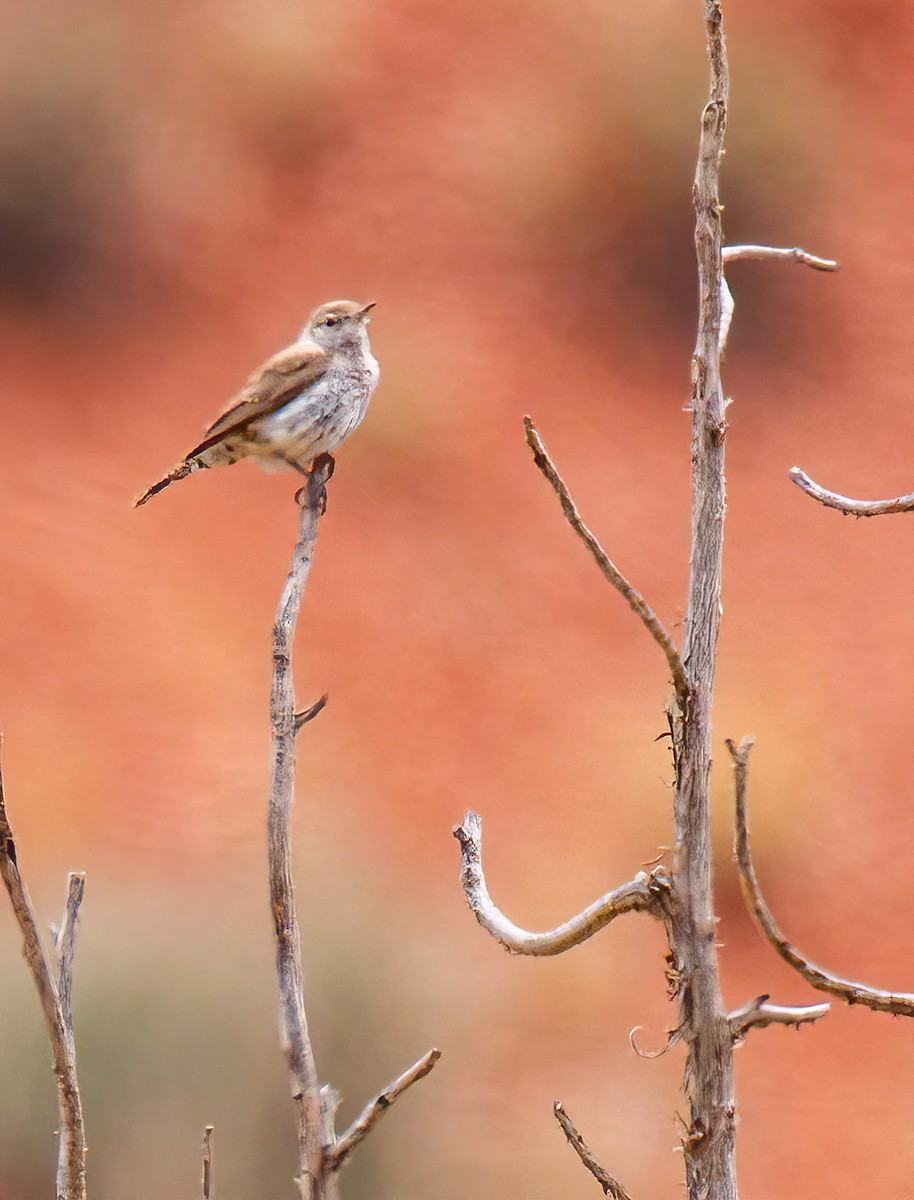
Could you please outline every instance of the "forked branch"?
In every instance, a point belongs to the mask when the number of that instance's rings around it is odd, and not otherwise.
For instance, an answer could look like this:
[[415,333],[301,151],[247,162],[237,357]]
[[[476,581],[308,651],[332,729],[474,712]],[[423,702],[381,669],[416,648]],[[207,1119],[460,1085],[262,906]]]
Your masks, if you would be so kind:
[[824,506],[836,509],[845,514],[860,517],[868,517],[914,511],[914,493],[908,494],[885,500],[856,500],[828,490],[816,483],[803,471],[797,467],[793,467],[789,472],[790,479],[807,494]]
[[410,1068],[370,1100],[359,1116],[340,1137],[328,1154],[329,1167],[337,1171],[343,1164],[348,1156],[368,1134],[374,1126],[404,1092],[416,1082],[429,1074],[441,1056],[441,1050],[433,1048]]
[[594,1177],[601,1187],[604,1193],[613,1200],[631,1200],[623,1186],[600,1165],[565,1111],[561,1102],[555,1101],[553,1108],[554,1114],[569,1144],[578,1156],[585,1167]]
[[310,571],[320,518],[326,505],[326,484],[332,472],[332,458],[323,455],[297,496],[300,507],[300,526],[291,568],[281,595],[273,631],[273,673],[270,709],[272,729],[272,770],[268,818],[270,898],[276,945],[280,1000],[280,1035],[291,1075],[298,1122],[299,1156],[298,1186],[304,1200],[324,1200],[323,1177],[324,1144],[321,1135],[320,1085],[306,1018],[300,940],[292,874],[291,818],[294,795],[295,740],[302,723],[296,719],[292,656],[299,608]]
[[291,867],[291,816],[293,800],[296,741],[299,731],[325,707],[326,695],[305,710],[296,712],[292,660],[297,619],[314,552],[319,520],[326,507],[326,485],[333,471],[333,459],[327,454],[316,459],[306,483],[295,497],[300,507],[300,527],[289,574],[281,596],[273,631],[273,674],[270,711],[272,727],[272,770],[268,820],[270,891],[279,978],[281,1036],[292,1080],[298,1120],[299,1150],[298,1187],[303,1200],[339,1200],[339,1172],[348,1156],[401,1093],[431,1070],[441,1053],[434,1049],[371,1101],[353,1126],[337,1141],[334,1126],[337,1098],[331,1087],[321,1087],[306,1020],[300,940]]
[[606,894],[565,923],[547,932],[529,932],[513,924],[493,903],[489,894],[482,867],[482,818],[474,812],[468,810],[461,825],[454,828],[454,835],[461,845],[461,881],[468,904],[482,927],[512,954],[534,956],[552,956],[560,954],[584,942],[617,917],[627,912],[646,912],[665,922],[667,917],[668,882],[660,872],[640,873],[633,880]]
[[849,1004],[860,1004],[873,1010],[914,1017],[914,994],[887,992],[839,977],[818,967],[798,952],[787,940],[776,923],[761,893],[750,850],[748,827],[748,764],[754,739],[746,736],[737,747],[729,739],[726,743],[734,763],[736,799],[736,855],[744,897],[748,907],[769,942],[783,959],[787,962],[814,988],[839,998]]
[[64,916],[56,936],[53,961],[45,952],[27,892],[19,871],[15,842],[5,807],[2,774],[0,770],[0,869],[23,939],[23,952],[37,988],[51,1043],[54,1074],[57,1082],[59,1133],[56,1200],[86,1200],[86,1149],[83,1117],[78,1083],[71,1011],[72,968],[79,910],[84,891],[85,875],[71,873],[68,880],[68,892]]
[[585,545],[604,576],[626,600],[662,650],[668,662],[681,709],[685,712],[688,690],[682,660],[669,634],[646,601],[621,573],[603,549],[599,542],[583,521],[567,488],[545,448],[531,418],[524,417],[526,440],[533,453],[535,463],[556,493],[567,521]]

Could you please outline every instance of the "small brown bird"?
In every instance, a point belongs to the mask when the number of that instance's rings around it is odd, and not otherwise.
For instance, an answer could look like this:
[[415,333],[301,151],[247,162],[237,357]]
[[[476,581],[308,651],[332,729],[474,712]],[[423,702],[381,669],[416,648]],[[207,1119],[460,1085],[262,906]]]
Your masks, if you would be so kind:
[[165,477],[150,487],[134,504],[140,507],[164,488],[198,470],[251,457],[266,471],[291,467],[303,473],[318,455],[333,453],[361,423],[378,380],[379,366],[371,353],[367,328],[374,302],[363,306],[351,301],[333,301],[314,310],[296,342],[267,360],[251,377],[199,443]]

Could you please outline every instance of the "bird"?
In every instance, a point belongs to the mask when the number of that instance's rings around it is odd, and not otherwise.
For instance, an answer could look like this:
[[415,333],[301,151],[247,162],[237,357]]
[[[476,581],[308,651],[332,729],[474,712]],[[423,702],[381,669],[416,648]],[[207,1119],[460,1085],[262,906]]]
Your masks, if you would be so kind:
[[165,475],[134,502],[138,508],[173,483],[201,469],[252,458],[266,471],[289,467],[307,475],[309,466],[321,454],[331,455],[361,424],[378,380],[379,368],[370,348],[367,328],[375,302],[362,305],[354,301],[338,300],[321,305],[311,313],[297,340],[265,361],[251,376],[195,447]]

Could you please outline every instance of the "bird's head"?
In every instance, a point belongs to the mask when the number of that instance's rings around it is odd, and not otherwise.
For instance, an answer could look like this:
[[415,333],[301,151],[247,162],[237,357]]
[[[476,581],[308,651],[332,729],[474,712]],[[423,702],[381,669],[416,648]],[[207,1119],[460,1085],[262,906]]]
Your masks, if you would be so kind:
[[360,341],[370,318],[370,313],[376,302],[364,305],[348,300],[332,301],[319,307],[310,316],[304,334],[324,349],[333,349]]

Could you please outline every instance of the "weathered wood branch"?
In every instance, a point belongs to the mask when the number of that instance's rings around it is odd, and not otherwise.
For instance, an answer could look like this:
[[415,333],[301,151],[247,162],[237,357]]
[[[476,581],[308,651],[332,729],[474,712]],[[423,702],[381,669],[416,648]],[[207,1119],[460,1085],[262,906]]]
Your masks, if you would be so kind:
[[340,1137],[328,1154],[328,1161],[331,1169],[338,1170],[350,1154],[368,1134],[374,1126],[405,1091],[418,1081],[430,1073],[441,1056],[441,1051],[434,1047],[411,1067],[370,1100],[359,1116]]
[[203,1200],[212,1200],[213,1170],[213,1156],[214,1126],[205,1126],[202,1142],[202,1194]]
[[529,932],[513,924],[491,901],[482,868],[482,818],[474,812],[468,810],[462,823],[453,831],[461,846],[461,883],[469,906],[481,926],[512,954],[535,956],[552,956],[560,954],[584,942],[617,917],[627,912],[646,912],[668,923],[668,883],[660,872],[640,873],[631,881],[603,896],[567,922],[547,932]]
[[326,507],[326,484],[332,472],[332,458],[325,456],[316,461],[306,483],[296,496],[300,509],[300,526],[291,566],[280,600],[273,630],[273,672],[270,708],[272,735],[272,766],[268,818],[270,897],[276,945],[280,1000],[280,1034],[291,1077],[298,1125],[299,1155],[298,1185],[303,1200],[332,1200],[325,1187],[324,1146],[321,1134],[320,1084],[306,1019],[299,926],[296,911],[292,871],[291,820],[294,792],[295,743],[300,724],[296,719],[292,656],[300,602],[309,575],[320,518]]
[[699,305],[697,338],[692,363],[692,530],[686,636],[682,655],[688,686],[688,708],[673,714],[676,770],[671,955],[671,979],[678,985],[679,1015],[677,1031],[687,1050],[684,1084],[690,1114],[683,1146],[690,1200],[735,1200],[737,1193],[734,1153],[735,1104],[732,1061],[733,1045],[720,987],[712,891],[710,793],[712,700],[721,609],[721,580],[725,502],[724,447],[727,426],[720,370],[720,349],[723,312],[722,235],[719,181],[727,118],[728,70],[720,0],[706,0],[704,8],[711,94],[702,113],[698,160],[693,190]]
[[307,723],[314,719],[324,708],[328,701],[328,695],[325,693],[313,704],[306,709],[294,714],[294,724],[296,733]]
[[78,930],[79,911],[84,897],[86,875],[82,872],[70,872],[68,876],[68,888],[64,914],[61,924],[54,932],[55,981],[64,1023],[72,1037],[72,988],[75,942]]
[[790,479],[807,494],[824,506],[836,509],[847,515],[867,517],[914,511],[914,493],[908,494],[885,500],[857,500],[829,491],[813,481],[804,471],[794,466],[789,472]]
[[556,493],[567,521],[585,545],[604,576],[624,598],[662,650],[668,662],[677,696],[681,705],[685,705],[687,693],[686,680],[680,655],[669,634],[646,601],[621,573],[605,552],[596,538],[583,521],[567,488],[545,448],[530,416],[524,418],[526,440],[533,453],[535,463]]
[[305,710],[296,712],[292,660],[296,628],[302,596],[309,576],[320,519],[326,508],[326,485],[333,472],[333,460],[328,454],[316,458],[306,483],[295,498],[300,507],[300,525],[291,566],[279,603],[273,630],[273,673],[270,710],[272,733],[272,765],[268,827],[270,890],[279,980],[281,1037],[291,1076],[298,1126],[299,1148],[299,1173],[296,1180],[302,1200],[339,1200],[339,1172],[351,1151],[363,1140],[380,1117],[410,1085],[430,1072],[441,1053],[434,1049],[371,1101],[353,1126],[337,1140],[334,1128],[338,1097],[333,1088],[320,1084],[305,1013],[302,958],[291,865],[291,820],[297,733],[326,705],[326,694]]
[[613,1200],[631,1200],[623,1186],[600,1165],[565,1111],[561,1102],[555,1100],[553,1108],[554,1114],[569,1144],[578,1156],[585,1167],[601,1186],[603,1193]]
[[814,988],[836,997],[849,1004],[860,1004],[874,1010],[914,1018],[914,993],[892,993],[839,977],[818,967],[798,952],[781,932],[762,894],[755,870],[750,847],[748,824],[748,770],[750,753],[755,739],[745,736],[737,747],[729,739],[726,743],[732,758],[735,772],[736,812],[736,855],[743,893],[747,906],[769,942],[781,957],[788,963]]
[[776,1024],[780,1024],[799,1028],[803,1024],[811,1023],[827,1015],[831,1007],[828,1002],[817,1005],[803,1006],[785,1006],[768,1003],[770,998],[767,994],[753,999],[741,1008],[731,1013],[728,1018],[734,1042],[742,1041],[750,1028],[760,1028]]
[[[789,248],[778,248],[760,245],[737,245],[722,247],[721,254],[723,266],[746,260],[790,261],[805,265],[815,270],[827,272],[833,272],[839,269],[838,262],[817,257],[797,247]],[[723,354],[735,306],[733,297],[726,282],[726,278],[722,278],[722,306],[721,329],[719,339],[719,352]]]
[[790,261],[821,271],[828,272],[837,271],[840,266],[838,262],[817,257],[797,247],[789,248],[778,248],[761,245],[746,245],[727,246],[722,248],[722,260],[725,266],[735,262],[746,260]]
[[0,869],[23,939],[23,953],[37,988],[51,1044],[53,1067],[57,1085],[59,1133],[56,1191],[57,1200],[86,1200],[86,1151],[84,1125],[77,1073],[71,1007],[73,958],[79,911],[84,892],[85,876],[72,872],[68,879],[68,892],[64,916],[56,936],[53,960],[46,954],[27,892],[19,870],[15,842],[5,806],[2,775],[0,769]]

